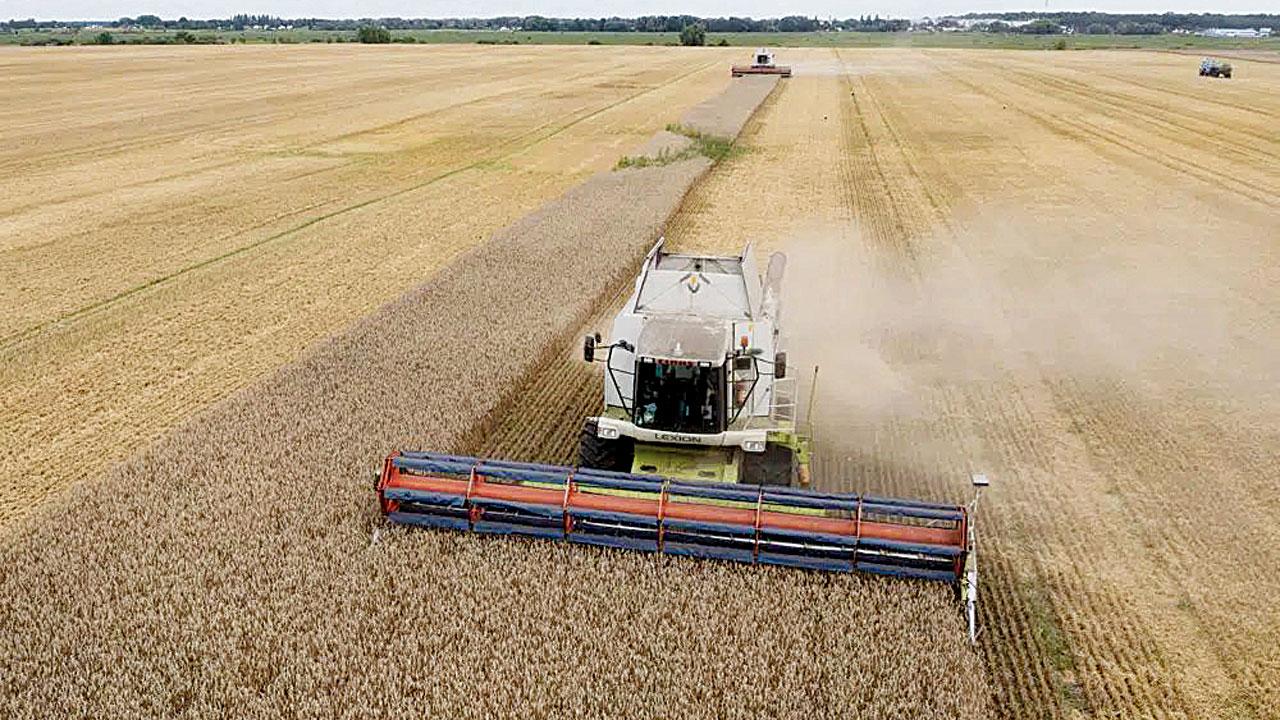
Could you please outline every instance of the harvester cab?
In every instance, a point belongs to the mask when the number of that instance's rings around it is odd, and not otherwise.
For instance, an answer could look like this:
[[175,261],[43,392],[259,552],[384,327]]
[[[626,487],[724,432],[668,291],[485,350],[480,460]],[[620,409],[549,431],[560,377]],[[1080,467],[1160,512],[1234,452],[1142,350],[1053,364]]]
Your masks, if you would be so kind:
[[613,323],[610,342],[589,335],[584,342],[584,359],[606,364],[602,414],[585,420],[580,443],[580,466],[594,469],[660,475],[673,478],[764,485],[808,485],[809,441],[797,422],[795,381],[787,376],[786,353],[780,347],[780,294],[786,256],[773,254],[763,279],[757,273],[750,245],[737,257],[710,256],[666,253],[661,239],[647,256],[630,298]]

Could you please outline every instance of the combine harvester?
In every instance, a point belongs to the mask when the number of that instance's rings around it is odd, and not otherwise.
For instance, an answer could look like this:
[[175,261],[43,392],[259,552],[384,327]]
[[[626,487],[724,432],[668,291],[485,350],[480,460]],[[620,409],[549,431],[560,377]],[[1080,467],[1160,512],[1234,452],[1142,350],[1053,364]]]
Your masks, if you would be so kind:
[[734,65],[731,69],[732,77],[740,77],[746,75],[779,75],[783,77],[790,77],[792,73],[790,66],[779,66],[775,64],[774,51],[764,48],[760,48],[755,52],[751,65]]
[[971,639],[976,637],[977,574],[973,514],[985,476],[974,475],[975,497],[970,507],[809,490],[810,434],[797,424],[794,378],[787,378],[786,354],[779,346],[779,295],[786,259],[775,253],[761,281],[749,246],[738,258],[666,254],[661,239],[648,255],[632,295],[613,323],[610,343],[591,335],[584,340],[583,359],[605,363],[604,412],[584,421],[578,468],[419,452],[396,452],[386,458],[376,484],[381,510],[391,522],[494,534],[515,534],[616,548],[837,572],[857,571],[951,583],[967,605]]

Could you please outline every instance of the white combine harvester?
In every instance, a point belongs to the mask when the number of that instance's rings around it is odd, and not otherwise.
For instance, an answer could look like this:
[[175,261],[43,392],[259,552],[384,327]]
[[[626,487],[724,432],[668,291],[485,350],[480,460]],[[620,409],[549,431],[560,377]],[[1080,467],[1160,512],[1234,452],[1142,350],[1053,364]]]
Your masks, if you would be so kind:
[[751,65],[734,65],[731,69],[732,77],[740,77],[746,75],[778,75],[782,77],[790,77],[792,73],[790,67],[776,65],[773,51],[766,48],[760,48],[754,53]]
[[[834,572],[861,572],[950,583],[966,605],[971,639],[976,638],[977,566],[973,515],[978,497],[968,506],[785,487],[808,484],[810,441],[796,421],[795,389],[780,342],[780,290],[786,259],[774,254],[762,279],[758,274],[749,245],[737,258],[666,253],[661,240],[649,252],[630,299],[614,321],[609,342],[594,334],[584,342],[584,358],[606,363],[602,413],[584,420],[578,467],[569,467],[423,452],[395,452],[386,458],[375,485],[381,510],[391,522],[499,535],[514,534],[606,547]],[[980,492],[987,478],[975,474],[973,484]]]
[[780,346],[780,292],[786,257],[774,253],[762,282],[749,245],[737,258],[666,253],[661,239],[648,254],[632,295],[614,321],[608,345],[597,335],[584,339],[584,360],[605,360],[604,412],[585,421],[580,450],[580,465],[605,470],[662,475],[675,478],[770,485],[808,485],[810,443],[797,427],[795,380],[787,377],[786,354]]

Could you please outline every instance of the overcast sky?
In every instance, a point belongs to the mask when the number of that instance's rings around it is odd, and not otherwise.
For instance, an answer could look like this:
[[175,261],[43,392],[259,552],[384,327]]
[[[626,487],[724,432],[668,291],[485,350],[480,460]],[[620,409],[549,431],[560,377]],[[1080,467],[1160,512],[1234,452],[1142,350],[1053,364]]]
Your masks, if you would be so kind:
[[[841,18],[870,14],[898,17],[915,17],[999,10],[1045,10],[1046,0],[859,0],[852,2],[837,0],[789,0],[782,2],[763,0],[658,0],[644,4],[631,0],[475,0],[467,2],[396,0],[0,0],[0,18],[81,19],[110,19],[141,14],[155,14],[165,18],[224,18],[236,13],[270,14],[285,17],[313,17],[336,18],[396,16],[405,17],[479,17],[536,14],[559,17],[632,16],[687,13],[702,16],[734,16],[773,17],[789,14]],[[1123,12],[1221,12],[1225,13],[1280,12],[1280,0],[1085,0],[1085,4],[1067,4],[1048,0],[1048,9]]]

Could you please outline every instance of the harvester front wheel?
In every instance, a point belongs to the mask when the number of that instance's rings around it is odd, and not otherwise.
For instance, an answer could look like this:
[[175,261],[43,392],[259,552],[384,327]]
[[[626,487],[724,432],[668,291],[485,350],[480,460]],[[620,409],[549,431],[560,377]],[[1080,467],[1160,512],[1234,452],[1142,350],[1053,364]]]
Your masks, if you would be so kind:
[[795,473],[795,459],[793,450],[789,447],[773,443],[767,443],[764,453],[743,453],[739,477],[742,484],[773,486],[791,486]]
[[612,440],[600,438],[598,434],[598,423],[590,419],[584,422],[580,438],[578,467],[623,472],[629,472],[632,468],[634,451],[633,440],[625,437]]

